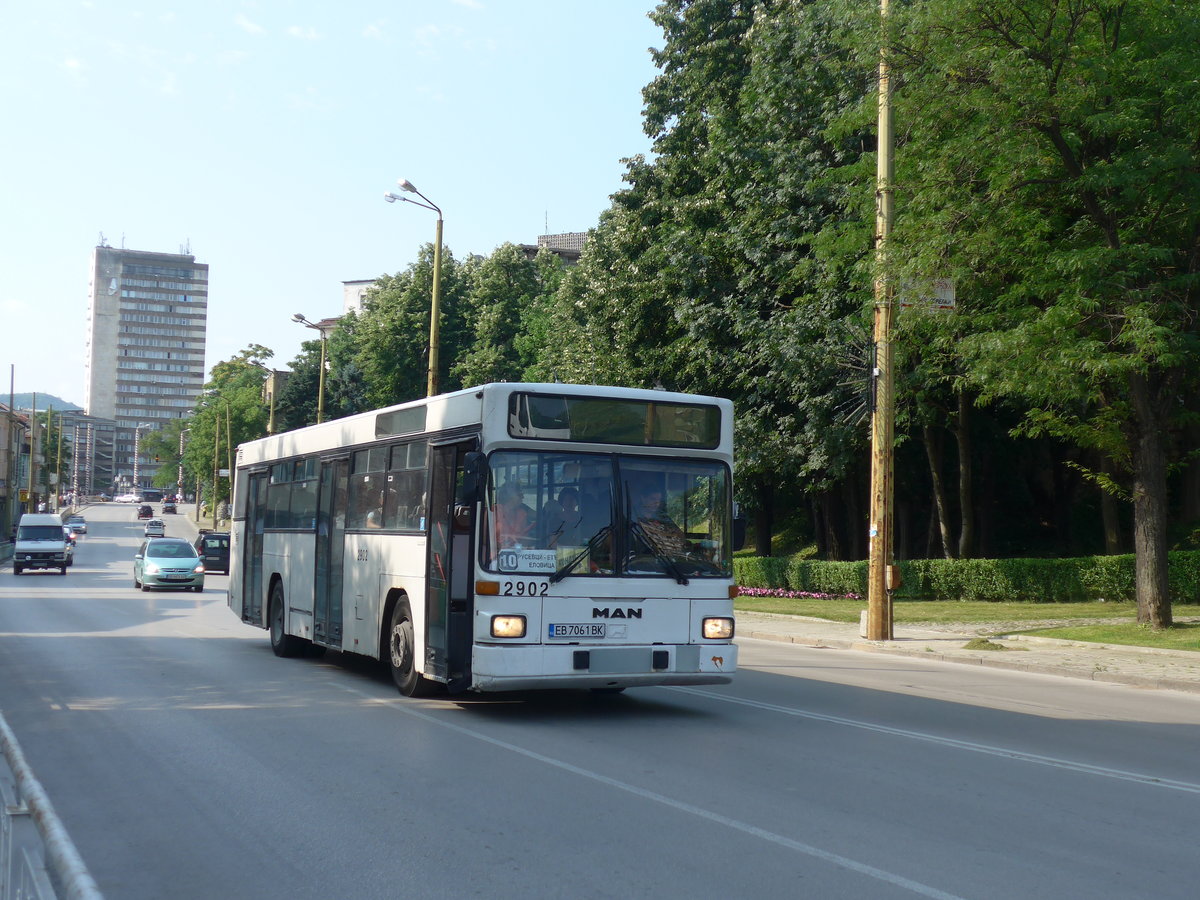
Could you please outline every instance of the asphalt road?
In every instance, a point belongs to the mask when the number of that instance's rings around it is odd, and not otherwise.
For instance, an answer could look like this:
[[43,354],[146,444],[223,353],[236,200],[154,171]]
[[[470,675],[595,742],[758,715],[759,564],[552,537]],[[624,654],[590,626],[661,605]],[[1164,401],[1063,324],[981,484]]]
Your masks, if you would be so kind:
[[[615,698],[574,692],[412,700],[399,697],[382,669],[352,657],[282,660],[272,656],[265,632],[243,626],[225,606],[225,576],[210,576],[204,594],[135,591],[131,559],[142,534],[132,507],[113,505],[88,510],[89,528],[67,577],[0,573],[0,707],[93,875],[108,898],[625,898],[634,897],[875,898],[1196,898],[1200,820],[1200,696],[768,642],[743,641],[740,673],[729,687],[633,689]],[[167,516],[168,535],[191,533],[191,524]]]

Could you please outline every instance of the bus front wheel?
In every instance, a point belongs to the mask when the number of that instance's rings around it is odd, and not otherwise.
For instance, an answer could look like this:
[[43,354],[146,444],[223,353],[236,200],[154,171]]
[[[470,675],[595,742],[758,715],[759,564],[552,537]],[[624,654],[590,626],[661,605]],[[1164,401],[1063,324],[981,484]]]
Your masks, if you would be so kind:
[[401,693],[406,696],[413,697],[425,696],[428,691],[429,684],[420,673],[416,664],[414,629],[409,609],[406,603],[398,602],[393,610],[389,640],[389,666],[393,680]]
[[271,589],[269,604],[270,615],[269,628],[271,646],[275,655],[279,657],[291,657],[299,655],[302,651],[304,643],[303,639],[287,634],[284,629],[284,596],[281,582],[276,582]]

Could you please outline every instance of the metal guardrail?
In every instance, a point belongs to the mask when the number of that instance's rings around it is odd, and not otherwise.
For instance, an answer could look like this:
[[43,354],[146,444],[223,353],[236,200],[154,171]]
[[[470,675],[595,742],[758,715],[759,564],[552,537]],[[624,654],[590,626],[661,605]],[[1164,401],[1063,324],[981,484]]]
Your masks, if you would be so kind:
[[45,792],[32,773],[9,726],[0,714],[0,894],[1,900],[103,900],[102,895],[57,816]]

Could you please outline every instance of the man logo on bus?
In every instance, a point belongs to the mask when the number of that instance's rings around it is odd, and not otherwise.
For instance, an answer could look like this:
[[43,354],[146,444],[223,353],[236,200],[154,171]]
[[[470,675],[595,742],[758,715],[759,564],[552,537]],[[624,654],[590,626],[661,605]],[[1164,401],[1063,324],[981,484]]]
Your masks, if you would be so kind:
[[592,618],[617,619],[642,619],[643,610],[636,608],[625,608],[627,609],[616,608],[611,610],[608,608],[593,608],[592,613]]

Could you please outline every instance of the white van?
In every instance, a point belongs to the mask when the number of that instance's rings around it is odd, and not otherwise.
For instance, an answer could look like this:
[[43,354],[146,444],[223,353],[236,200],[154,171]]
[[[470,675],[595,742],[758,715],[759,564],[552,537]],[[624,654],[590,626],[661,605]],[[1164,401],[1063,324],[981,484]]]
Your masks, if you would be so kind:
[[26,569],[41,569],[58,568],[60,574],[65,575],[68,564],[65,536],[61,517],[56,514],[45,514],[25,513],[21,518],[18,525],[13,556],[13,570],[15,575],[21,575]]

